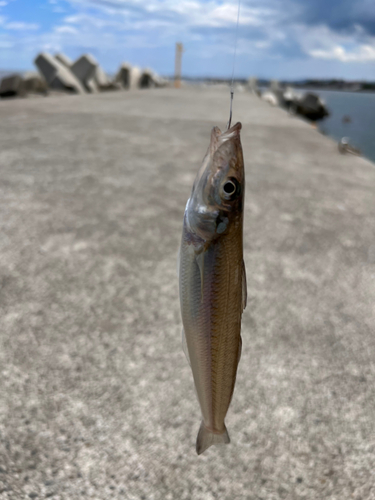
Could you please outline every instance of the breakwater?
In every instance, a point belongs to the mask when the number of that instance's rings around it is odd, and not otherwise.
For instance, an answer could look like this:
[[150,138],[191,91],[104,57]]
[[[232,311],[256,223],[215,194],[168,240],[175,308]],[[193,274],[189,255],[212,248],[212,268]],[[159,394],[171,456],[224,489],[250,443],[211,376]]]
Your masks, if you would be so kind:
[[195,174],[207,149],[212,125],[224,127],[228,119],[229,92],[199,88],[163,89],[1,102],[0,143],[1,322],[0,351],[2,390],[0,395],[1,471],[2,491],[15,498],[52,496],[71,499],[90,498],[204,499],[219,498],[281,498],[302,496],[307,499],[369,497],[373,487],[373,463],[375,356],[373,337],[375,290],[374,207],[375,169],[367,159],[339,155],[336,144],[305,123],[245,92],[234,95],[233,121],[241,121],[247,180],[245,203],[244,249],[248,278],[248,305],[243,317],[243,348],[235,392],[228,418],[232,443],[224,448],[214,448],[198,459],[194,449],[199,412],[190,371],[182,351],[176,261],[184,209]]

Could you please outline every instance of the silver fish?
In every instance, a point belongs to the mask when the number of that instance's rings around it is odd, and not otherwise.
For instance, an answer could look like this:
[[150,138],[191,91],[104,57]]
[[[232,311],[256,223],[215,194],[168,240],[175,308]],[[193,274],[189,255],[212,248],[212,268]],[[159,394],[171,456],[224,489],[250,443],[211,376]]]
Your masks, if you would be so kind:
[[209,148],[194,183],[191,196],[186,205],[179,257],[179,280],[184,349],[190,363],[203,419],[197,438],[196,450],[199,455],[213,444],[229,443],[230,439],[224,422],[231,400],[235,384],[237,368],[241,353],[241,319],[247,297],[245,268],[243,260],[243,214],[245,183],[243,155],[240,137],[241,124],[237,124],[222,134],[218,127],[213,127]]

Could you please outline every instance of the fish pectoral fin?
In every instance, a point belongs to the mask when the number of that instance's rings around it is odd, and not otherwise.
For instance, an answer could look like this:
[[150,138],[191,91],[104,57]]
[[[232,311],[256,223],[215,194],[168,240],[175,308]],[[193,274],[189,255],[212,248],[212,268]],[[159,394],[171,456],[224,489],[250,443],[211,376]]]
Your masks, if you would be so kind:
[[198,434],[196,444],[196,450],[198,455],[202,454],[206,450],[212,445],[225,444],[229,444],[230,440],[228,432],[224,425],[224,430],[222,434],[215,433],[206,428],[203,421],[202,422]]
[[184,352],[188,362],[191,367],[191,364],[188,349],[185,333],[183,328],[182,330],[182,346],[183,352]]
[[242,311],[246,308],[247,302],[247,285],[246,270],[244,261],[243,260],[242,277]]
[[201,251],[196,257],[196,261],[200,271],[201,291],[201,300],[203,297],[204,277],[204,251]]

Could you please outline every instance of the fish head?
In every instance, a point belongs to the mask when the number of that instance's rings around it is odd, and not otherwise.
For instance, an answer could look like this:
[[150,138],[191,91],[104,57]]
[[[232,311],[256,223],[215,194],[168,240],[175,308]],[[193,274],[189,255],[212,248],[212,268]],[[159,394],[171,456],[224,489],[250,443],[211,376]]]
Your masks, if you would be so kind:
[[206,156],[194,182],[192,193],[187,205],[186,216],[190,231],[205,241],[210,241],[226,233],[234,223],[242,224],[242,218],[245,186],[244,163],[240,137],[241,123],[237,123],[223,134],[218,127],[214,127],[211,134],[211,141]]

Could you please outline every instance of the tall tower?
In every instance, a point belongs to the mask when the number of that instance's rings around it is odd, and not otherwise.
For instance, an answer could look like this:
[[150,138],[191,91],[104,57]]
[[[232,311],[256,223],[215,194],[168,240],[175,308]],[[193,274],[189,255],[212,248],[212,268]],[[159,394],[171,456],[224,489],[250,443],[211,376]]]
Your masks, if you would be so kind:
[[175,88],[180,88],[181,84],[181,67],[183,48],[183,44],[181,43],[176,43],[175,65],[175,79],[174,84]]

